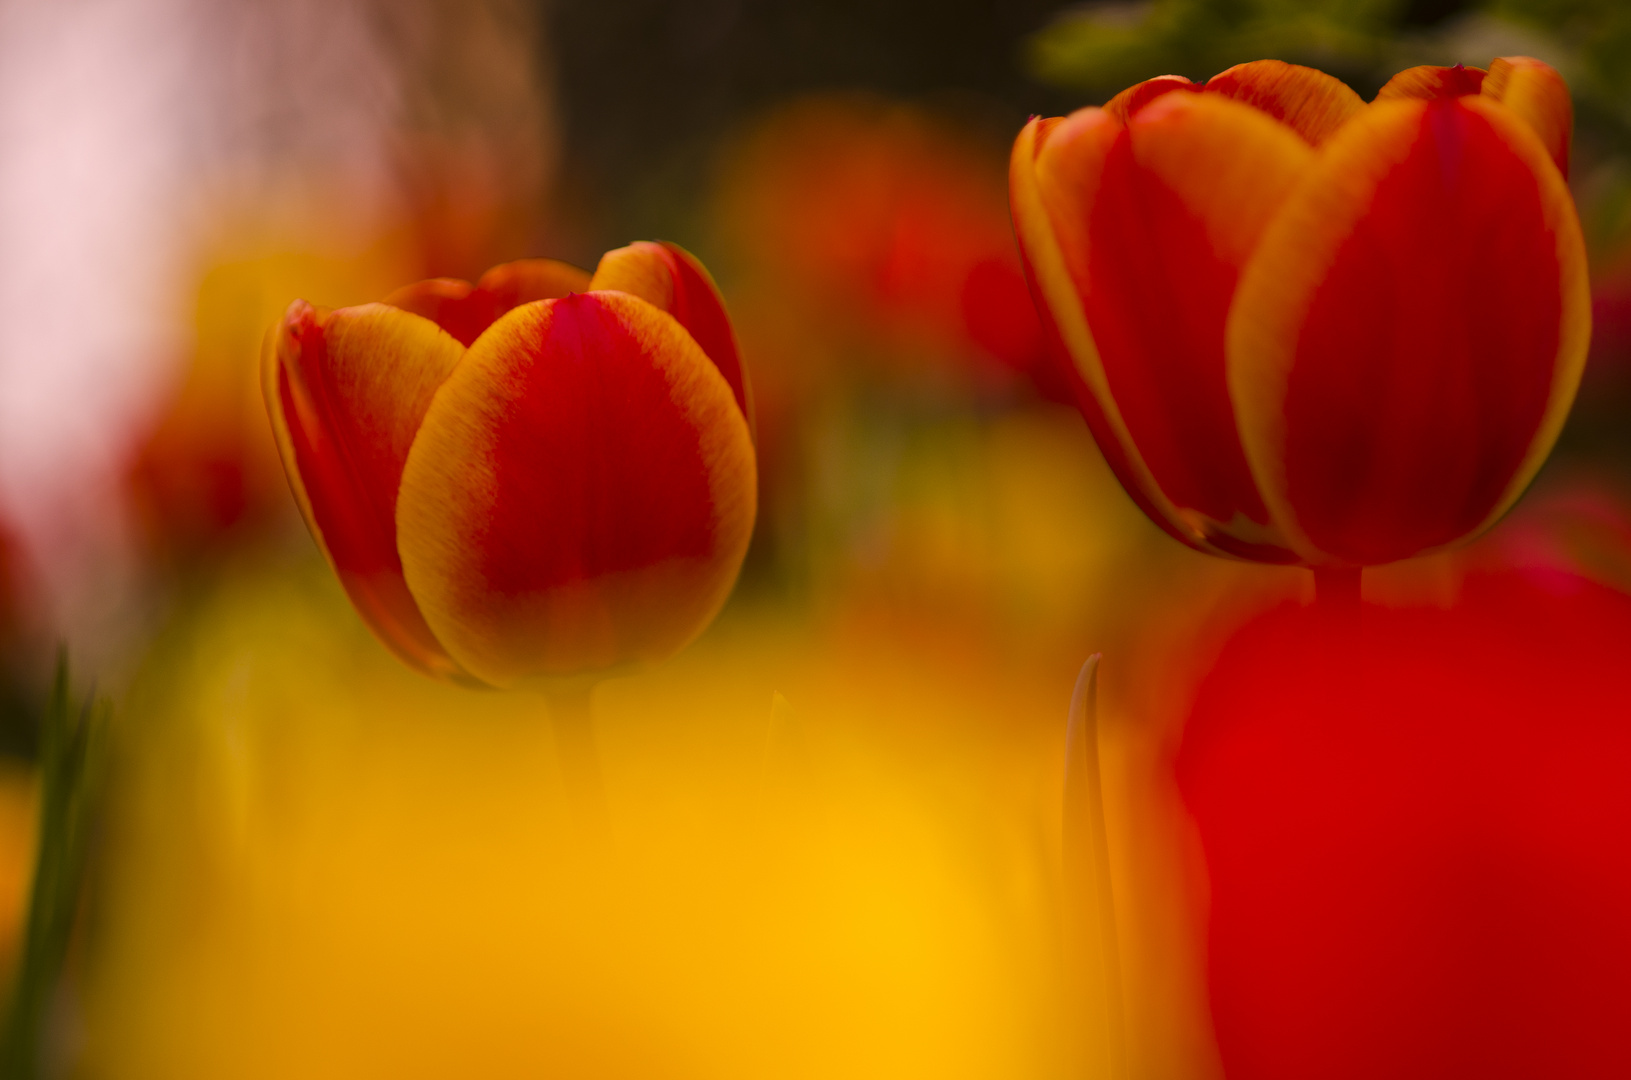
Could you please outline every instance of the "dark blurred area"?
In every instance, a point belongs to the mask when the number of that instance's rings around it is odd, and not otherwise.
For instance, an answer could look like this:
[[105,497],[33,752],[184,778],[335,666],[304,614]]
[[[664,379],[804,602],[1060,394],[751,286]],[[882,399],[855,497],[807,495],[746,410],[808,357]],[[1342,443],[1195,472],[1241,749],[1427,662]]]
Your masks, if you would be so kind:
[[25,576],[15,540],[0,526],[0,759],[11,758],[33,759],[37,750],[37,718],[38,704],[27,676],[28,665],[36,660],[25,643],[19,625],[21,583]]
[[592,219],[571,256],[587,262],[606,249],[640,236],[662,234],[703,248],[703,228],[698,219],[718,142],[745,119],[772,104],[817,90],[863,90],[955,109],[1003,138],[1033,113],[1060,112],[1079,102],[1080,94],[1046,85],[1026,73],[1024,43],[1058,11],[1053,0],[984,0],[864,2],[860,0],[614,0],[591,3],[556,2],[546,10],[564,139],[563,174],[569,178],[565,213],[588,211]]
[[[1061,114],[1149,76],[1177,72],[1199,80],[1238,61],[1271,56],[1321,65],[1343,76],[1367,97],[1392,73],[1380,66],[1390,41],[1431,32],[1488,6],[1461,0],[1387,0],[1351,3],[1274,4],[1246,0],[1065,4],[1052,0],[955,0],[946,4],[919,0],[610,0],[594,3],[554,1],[543,8],[565,142],[564,167],[576,208],[593,216],[576,238],[585,258],[656,228],[699,231],[693,213],[703,194],[714,146],[743,119],[774,103],[819,90],[858,90],[955,109],[1010,134],[1031,114]],[[1532,3],[1502,6],[1540,9],[1555,6]]]

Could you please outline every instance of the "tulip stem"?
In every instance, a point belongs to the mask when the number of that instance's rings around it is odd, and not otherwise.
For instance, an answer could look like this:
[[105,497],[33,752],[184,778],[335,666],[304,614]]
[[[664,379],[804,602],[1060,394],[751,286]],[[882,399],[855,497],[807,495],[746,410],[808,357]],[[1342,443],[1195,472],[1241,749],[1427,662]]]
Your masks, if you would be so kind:
[[585,833],[592,836],[603,833],[606,826],[606,800],[593,724],[593,710],[591,698],[595,683],[574,680],[557,684],[548,689],[546,696],[567,798]]
[[1332,616],[1350,620],[1358,616],[1361,603],[1361,584],[1362,568],[1357,567],[1345,568],[1315,568],[1313,572],[1315,585],[1315,610]]

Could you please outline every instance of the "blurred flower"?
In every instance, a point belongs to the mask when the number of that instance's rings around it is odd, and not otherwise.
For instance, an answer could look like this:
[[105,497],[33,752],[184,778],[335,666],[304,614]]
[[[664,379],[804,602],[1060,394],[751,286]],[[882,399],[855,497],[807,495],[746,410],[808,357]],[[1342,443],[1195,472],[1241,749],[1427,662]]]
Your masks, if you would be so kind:
[[1467,575],[1515,570],[1537,584],[1551,583],[1567,591],[1576,579],[1584,579],[1631,595],[1631,504],[1625,496],[1624,485],[1595,469],[1579,469],[1568,472],[1553,470],[1495,532],[1457,555]]
[[1624,972],[1631,963],[1631,866],[1623,843],[1631,824],[1631,729],[1625,721],[1624,655],[1631,646],[1631,598],[1578,577],[1530,570],[1473,576],[1453,608],[1368,609],[1364,619],[1346,624],[1292,608],[1277,611],[1235,635],[1200,688],[1177,761],[1177,777],[1204,849],[1210,912],[1208,939],[1210,999],[1224,1070],[1230,1078],[1621,1076],[1631,1070],[1631,1051],[1619,1032],[1631,998]]
[[287,489],[275,446],[265,423],[257,369],[244,358],[255,356],[268,324],[280,317],[290,295],[315,296],[327,303],[345,297],[377,295],[390,285],[374,286],[374,281],[400,279],[404,259],[393,250],[372,259],[332,258],[287,253],[256,258],[224,260],[210,269],[199,286],[195,320],[196,342],[189,367],[162,415],[140,443],[127,468],[126,486],[140,526],[146,556],[169,570],[190,574],[210,564],[210,559],[262,534],[288,511]]
[[1369,106],[1328,74],[1275,61],[1239,64],[1200,86],[1173,75],[1135,85],[1101,107],[1029,123],[1015,143],[1011,167],[1012,211],[1036,296],[1088,424],[1128,492],[1167,533],[1200,550],[1260,561],[1344,568],[1392,562],[1465,540],[1501,517],[1533,478],[1557,437],[1578,383],[1589,337],[1590,305],[1580,228],[1565,181],[1571,113],[1567,90],[1551,68],[1527,58],[1497,59],[1490,70],[1418,68],[1397,75]]
[[852,99],[812,99],[778,112],[744,145],[731,167],[722,214],[734,245],[754,268],[823,319],[849,323],[889,347],[887,357],[896,361],[927,351],[978,368],[1006,368],[1045,379],[1048,375],[1040,329],[1030,306],[1004,206],[1000,158],[949,124],[917,109]]
[[661,659],[693,638],[715,616],[734,583],[755,519],[755,471],[744,380],[722,304],[700,263],[673,246],[640,244],[605,255],[595,278],[563,263],[531,259],[496,267],[474,285],[441,278],[406,287],[378,304],[325,312],[297,300],[269,340],[265,368],[267,404],[290,482],[310,528],[369,627],[408,664],[441,678],[506,686],[536,677],[569,676]]

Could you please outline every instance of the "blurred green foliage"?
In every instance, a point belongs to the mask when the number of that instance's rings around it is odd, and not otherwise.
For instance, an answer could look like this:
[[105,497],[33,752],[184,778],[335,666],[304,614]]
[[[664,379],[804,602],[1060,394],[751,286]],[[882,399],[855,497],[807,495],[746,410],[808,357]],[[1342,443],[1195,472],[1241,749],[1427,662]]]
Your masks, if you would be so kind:
[[1631,6],[1620,0],[1504,0],[1480,9],[1489,18],[1506,21],[1556,45],[1560,69],[1570,81],[1582,119],[1595,127],[1612,127],[1622,149],[1631,150],[1631,62]]
[[1068,9],[1032,39],[1029,59],[1034,74],[1044,82],[1075,88],[1103,98],[1126,86],[1160,74],[1177,73],[1199,80],[1234,64],[1260,58],[1282,59],[1340,73],[1369,73],[1378,65],[1404,20],[1404,6],[1395,0],[1318,0],[1307,4],[1289,0],[1154,0],[1150,2],[1105,2]]
[[100,807],[106,758],[106,735],[112,712],[110,701],[92,693],[79,698],[71,691],[66,651],[58,656],[56,673],[40,731],[40,799],[36,854],[20,960],[0,1034],[0,1080],[32,1080],[52,1073],[51,1026],[75,928],[80,915],[86,871]]
[[1486,65],[1495,55],[1523,53],[1551,62],[1570,80],[1586,133],[1622,152],[1631,149],[1631,9],[1620,0],[1500,0],[1479,4],[1386,0],[1149,0],[1089,4],[1065,9],[1029,42],[1028,62],[1033,75],[1044,82],[1104,98],[1131,84],[1159,74],[1176,73],[1200,80],[1236,63],[1270,57],[1317,67],[1339,75],[1368,97],[1392,72],[1417,63]]

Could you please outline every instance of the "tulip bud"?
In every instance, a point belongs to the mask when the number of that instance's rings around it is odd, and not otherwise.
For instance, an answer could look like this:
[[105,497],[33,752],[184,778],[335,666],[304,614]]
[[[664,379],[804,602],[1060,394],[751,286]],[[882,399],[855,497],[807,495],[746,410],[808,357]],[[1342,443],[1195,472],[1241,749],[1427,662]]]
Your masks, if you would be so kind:
[[425,673],[466,684],[502,686],[602,672],[665,658],[700,632],[724,604],[745,553],[755,514],[755,463],[747,419],[747,386],[722,304],[707,275],[690,255],[667,245],[636,245],[654,303],[558,262],[530,260],[497,267],[475,284],[435,279],[399,290],[384,303],[324,312],[297,300],[269,340],[264,369],[269,412],[288,476],[309,527],[366,623],[400,658]]
[[1216,555],[1329,568],[1375,565],[1439,549],[1476,535],[1507,511],[1535,474],[1557,437],[1579,380],[1589,336],[1589,300],[1580,227],[1560,169],[1567,156],[1568,98],[1554,71],[1530,59],[1496,60],[1488,77],[1459,68],[1404,73],[1370,106],[1330,75],[1272,60],[1240,65],[1199,86],[1171,75],[1130,88],[1107,104],[1060,119],[1033,119],[1016,140],[1010,172],[1013,216],[1035,299],[1089,425],[1124,488],[1169,535]]

